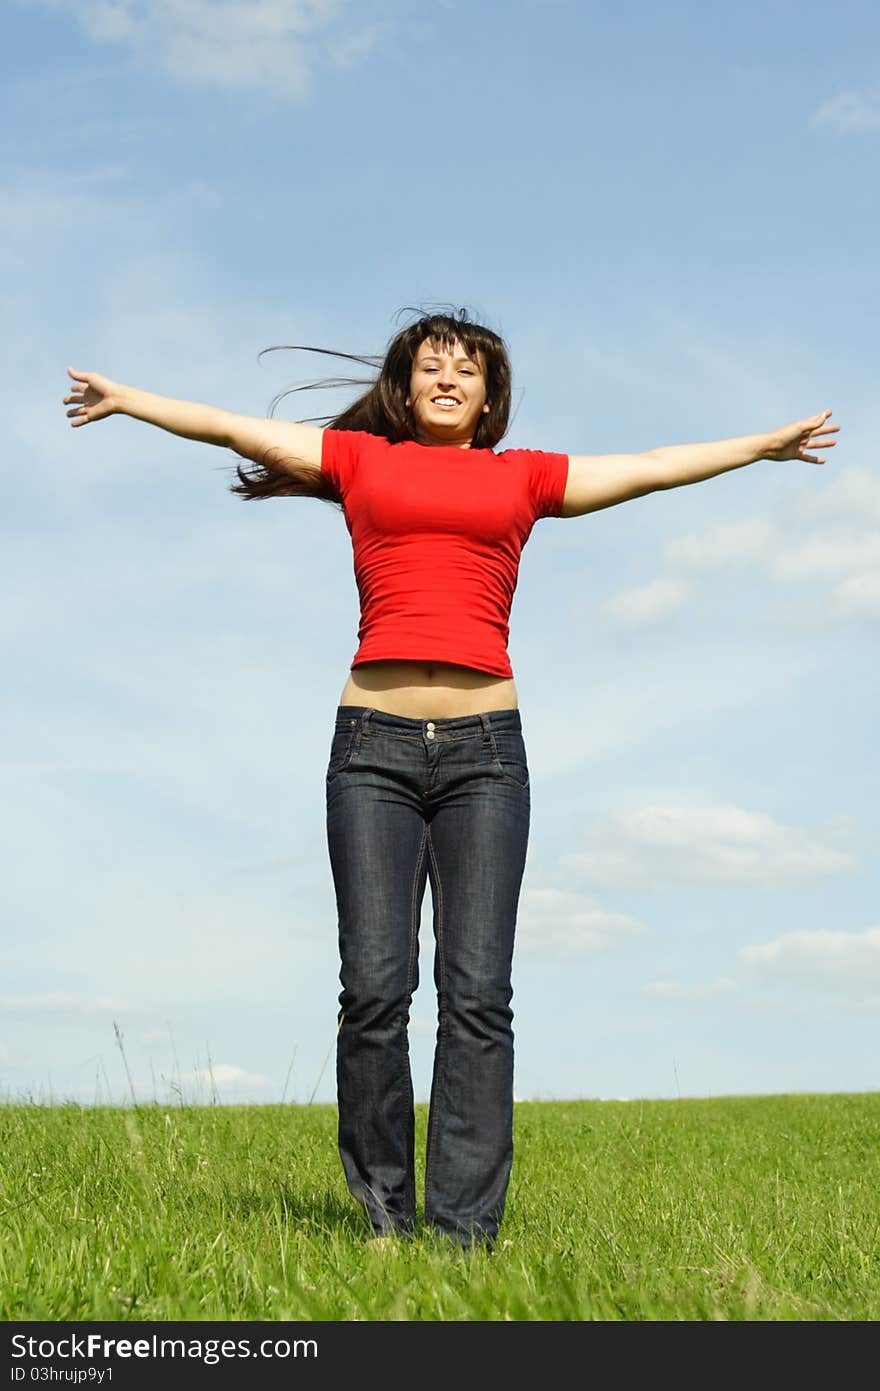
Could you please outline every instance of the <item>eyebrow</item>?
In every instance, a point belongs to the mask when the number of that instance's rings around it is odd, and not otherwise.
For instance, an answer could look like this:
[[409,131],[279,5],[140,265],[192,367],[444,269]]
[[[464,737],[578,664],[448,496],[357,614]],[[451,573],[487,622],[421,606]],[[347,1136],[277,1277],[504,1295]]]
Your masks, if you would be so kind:
[[[464,355],[460,355],[452,360],[456,363],[461,363],[466,362],[479,368],[479,362],[474,358]],[[422,356],[417,359],[418,362],[441,361],[442,354],[430,353]]]

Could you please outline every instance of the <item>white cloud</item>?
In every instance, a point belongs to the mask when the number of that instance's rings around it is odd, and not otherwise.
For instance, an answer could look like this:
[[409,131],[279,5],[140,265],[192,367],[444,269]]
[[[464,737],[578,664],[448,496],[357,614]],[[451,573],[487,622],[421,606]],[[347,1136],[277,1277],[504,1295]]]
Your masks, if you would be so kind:
[[777,530],[772,522],[763,518],[754,518],[732,523],[712,526],[697,534],[674,539],[664,545],[664,559],[671,565],[699,571],[721,569],[731,565],[765,563],[779,542]]
[[789,933],[764,944],[744,947],[739,957],[753,975],[765,984],[806,988],[824,994],[849,997],[863,1001],[867,998],[880,998],[880,928],[872,928],[860,933],[833,931],[804,931]]
[[[349,0],[82,0],[71,11],[88,37],[96,43],[128,48],[139,65],[159,71],[184,85],[270,90],[275,98],[300,98],[309,91],[313,70],[325,62],[346,66],[358,60],[373,47],[387,23],[387,13],[375,4],[354,6]],[[67,0],[32,0],[43,7],[68,9]]]
[[262,1089],[271,1085],[270,1080],[261,1074],[249,1072],[235,1065],[219,1063],[209,1067],[197,1068],[180,1076],[180,1082],[185,1086],[191,1084],[198,1086],[214,1087],[221,1091],[241,1088]]
[[819,532],[774,548],[773,552],[766,559],[767,570],[774,576],[784,580],[819,580],[873,567],[880,575],[880,537],[875,530],[860,526],[826,525]]
[[880,568],[874,572],[869,572],[849,577],[838,585],[833,592],[832,598],[833,611],[843,617],[880,619]]
[[45,1018],[53,1024],[68,1023],[91,1023],[97,1019],[108,1019],[121,1014],[123,1008],[119,1004],[105,999],[92,1000],[61,992],[0,996],[0,1015],[9,1015],[19,1018],[39,1020]]
[[689,985],[673,982],[652,982],[642,987],[642,992],[647,995],[661,998],[699,1000],[734,993],[738,987],[736,981],[730,977],[721,977],[710,983]]
[[593,899],[576,892],[547,889],[526,889],[522,893],[517,922],[517,938],[518,950],[549,956],[592,955],[612,949],[621,939],[636,935],[644,929],[636,918],[603,910]]
[[873,88],[851,89],[840,93],[821,104],[813,114],[809,122],[812,127],[826,126],[842,134],[880,129],[880,87]]
[[142,1046],[150,1047],[155,1044],[167,1047],[171,1036],[168,1026],[161,1028],[149,1028],[142,1031],[138,1034],[137,1040]]
[[862,524],[870,522],[880,523],[880,472],[855,465],[840,470],[823,489],[810,488],[798,492],[792,500],[791,510],[795,518],[820,521],[824,524],[831,520]]
[[737,566],[757,567],[773,577],[785,580],[817,580],[875,566],[880,570],[880,539],[874,526],[862,516],[848,524],[838,518],[834,523],[824,518],[819,529],[799,536],[769,520],[757,518],[709,528],[697,535],[681,537],[666,543],[664,557],[669,565],[689,570],[704,571],[728,569]]
[[616,623],[634,626],[649,623],[659,618],[664,618],[681,607],[689,593],[689,587],[681,581],[660,577],[644,585],[620,593],[607,600],[602,607],[603,614]]
[[575,869],[592,883],[630,887],[657,888],[676,883],[728,884],[782,886],[847,872],[855,866],[855,856],[799,828],[782,825],[763,813],[749,812],[729,804],[696,806],[654,805],[612,816],[587,835],[587,848],[579,853],[562,857],[560,862]]
[[779,505],[777,517],[750,517],[672,539],[663,546],[664,572],[644,586],[616,595],[603,608],[620,623],[661,619],[684,603],[689,591],[681,574],[716,572],[744,568],[783,584],[810,583],[825,586],[818,602],[815,597],[772,611],[774,618],[820,626],[847,620],[874,621],[880,614],[880,476],[861,467],[843,470],[818,495],[815,489],[802,489]]

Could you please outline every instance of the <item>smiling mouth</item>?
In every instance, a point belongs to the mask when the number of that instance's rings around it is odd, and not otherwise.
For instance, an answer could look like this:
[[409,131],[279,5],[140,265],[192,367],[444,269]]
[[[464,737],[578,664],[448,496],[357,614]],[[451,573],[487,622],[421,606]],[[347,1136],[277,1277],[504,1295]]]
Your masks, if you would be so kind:
[[447,396],[432,397],[432,403],[442,408],[449,409],[459,406],[461,403],[455,398]]

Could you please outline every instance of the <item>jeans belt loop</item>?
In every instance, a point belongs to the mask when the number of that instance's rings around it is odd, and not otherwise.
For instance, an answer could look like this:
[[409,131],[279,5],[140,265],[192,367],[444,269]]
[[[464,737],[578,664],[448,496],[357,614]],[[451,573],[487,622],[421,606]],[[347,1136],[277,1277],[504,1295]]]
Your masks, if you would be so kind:
[[484,748],[490,749],[493,755],[495,754],[495,749],[491,726],[491,722],[487,713],[479,713],[483,728],[483,744]]
[[374,713],[374,709],[370,707],[366,709],[361,717],[359,734],[363,737],[370,738],[367,726]]

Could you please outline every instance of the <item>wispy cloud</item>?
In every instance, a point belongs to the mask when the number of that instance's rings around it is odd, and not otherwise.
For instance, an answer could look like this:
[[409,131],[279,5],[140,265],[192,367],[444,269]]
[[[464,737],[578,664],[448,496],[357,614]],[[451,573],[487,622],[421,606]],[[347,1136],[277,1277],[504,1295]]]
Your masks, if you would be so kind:
[[675,538],[664,546],[664,558],[667,563],[688,570],[702,572],[723,569],[731,565],[766,564],[780,540],[777,528],[766,518],[756,518],[708,527],[698,534]]
[[815,489],[798,493],[786,507],[786,516],[754,518],[704,529],[701,533],[676,538],[665,545],[663,555],[667,566],[699,573],[738,567],[759,568],[775,579],[806,581],[848,576],[871,568],[880,571],[880,539],[876,528],[880,515],[880,474],[855,466],[842,472],[817,496]]
[[745,947],[740,951],[740,958],[753,977],[764,984],[809,989],[821,994],[850,997],[856,1000],[880,999],[880,928],[872,928],[860,933],[837,931],[804,931],[789,933],[763,944]]
[[96,1020],[109,1019],[122,1012],[119,1003],[104,999],[90,999],[60,992],[0,996],[0,1016],[11,1016],[21,1019],[37,1020],[46,1019],[54,1024],[69,1023],[92,1023]]
[[324,65],[350,65],[368,54],[389,21],[376,3],[354,5],[350,0],[85,0],[71,9],[64,0],[29,0],[32,5],[68,10],[92,42],[125,48],[140,67],[159,71],[184,86],[271,90],[274,98],[300,99],[309,93],[315,70]]
[[808,583],[824,587],[819,604],[812,595],[803,605],[776,611],[774,616],[823,627],[844,620],[875,621],[880,615],[880,474],[856,465],[840,472],[818,496],[815,489],[805,490],[787,500],[777,516],[747,518],[670,539],[662,549],[663,571],[649,583],[614,595],[604,603],[602,612],[619,623],[659,622],[683,606],[698,589],[689,583],[692,576],[739,570],[763,576],[780,587]]
[[587,834],[584,850],[561,858],[561,863],[572,867],[590,883],[655,889],[682,883],[781,887],[848,872],[856,865],[854,854],[801,828],[780,824],[764,813],[747,811],[730,804],[687,806],[665,804],[620,813]]
[[689,586],[679,580],[661,577],[646,584],[619,593],[605,602],[602,607],[603,614],[615,623],[633,627],[643,625],[665,617],[682,607],[689,593]]
[[811,488],[796,492],[791,503],[791,510],[796,519],[816,520],[824,524],[829,520],[855,524],[880,523],[880,474],[875,470],[852,464],[834,475],[829,484],[820,490]]
[[847,617],[880,620],[880,569],[849,577],[836,586],[832,595],[833,612],[842,617]]
[[253,1089],[262,1089],[271,1085],[270,1079],[259,1073],[250,1072],[236,1065],[219,1063],[210,1066],[197,1068],[181,1075],[180,1082],[184,1085],[193,1085],[227,1091],[240,1088]]
[[782,580],[816,581],[850,575],[855,571],[860,573],[869,568],[880,572],[880,536],[867,529],[864,524],[856,526],[844,526],[830,523],[820,532],[803,537],[797,542],[780,545],[766,563],[769,573]]
[[724,975],[705,983],[687,983],[659,980],[643,985],[642,993],[653,998],[680,1001],[696,1001],[728,996],[751,1009],[777,998],[775,992],[781,988],[795,992],[805,990],[834,999],[852,1009],[873,1011],[880,1003],[880,927],[861,932],[806,930],[787,933],[767,942],[741,948],[738,954],[738,971],[736,975]]
[[591,898],[581,893],[548,888],[524,890],[518,916],[518,950],[552,956],[590,955],[604,952],[614,947],[621,939],[635,936],[643,930],[643,926],[636,918],[606,911]]
[[811,127],[827,127],[841,134],[858,133],[880,129],[880,87],[845,90],[821,104],[813,114],[809,123]]
[[720,977],[714,981],[702,984],[687,984],[661,981],[649,983],[642,987],[642,993],[654,997],[681,1000],[697,1000],[713,998],[734,993],[738,987],[733,977]]

